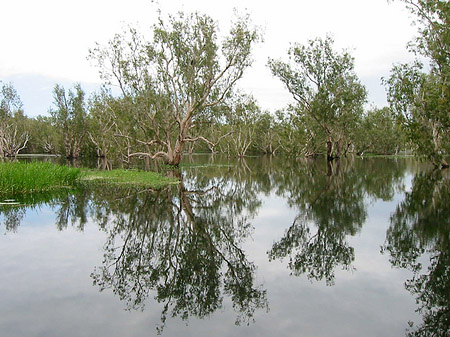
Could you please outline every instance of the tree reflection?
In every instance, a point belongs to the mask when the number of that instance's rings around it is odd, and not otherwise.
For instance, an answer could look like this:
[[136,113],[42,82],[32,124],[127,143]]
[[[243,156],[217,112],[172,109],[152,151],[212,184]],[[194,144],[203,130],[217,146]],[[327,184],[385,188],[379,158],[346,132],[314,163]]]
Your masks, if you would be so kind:
[[202,183],[197,181],[195,190],[187,189],[184,183],[160,191],[136,190],[129,188],[109,190],[104,188],[96,190],[93,200],[94,217],[103,224],[110,223],[105,227],[108,237],[106,244],[103,265],[95,269],[91,276],[101,290],[109,288],[123,300],[129,309],[143,309],[147,298],[152,295],[159,302],[163,303],[161,330],[168,316],[179,317],[186,321],[191,315],[201,318],[209,315],[222,306],[224,294],[231,297],[234,309],[238,314],[237,323],[250,322],[256,309],[267,307],[266,291],[255,285],[255,265],[248,260],[240,245],[252,230],[244,211],[255,206],[255,201],[236,192],[240,190],[239,184],[219,181],[211,182],[201,190]]
[[[413,277],[405,282],[405,287],[416,297],[416,301],[419,305],[418,312],[422,314],[423,322],[407,334],[411,336],[448,336],[450,329],[450,224],[449,218],[450,210],[450,177],[448,172],[433,171],[419,174],[414,178],[412,190],[406,194],[404,201],[400,203],[391,218],[391,223],[387,233],[386,242],[382,250],[389,252],[392,265],[399,268],[407,268],[413,272]],[[421,265],[425,258],[429,258],[429,264],[426,269]]]
[[[401,170],[394,166],[389,170],[385,170],[369,165],[349,159],[339,161],[320,166],[318,162],[305,162],[289,175],[283,176],[284,182],[279,182],[277,194],[287,197],[290,205],[299,209],[299,214],[281,239],[273,244],[272,248],[268,253],[270,259],[278,259],[289,258],[288,266],[294,275],[298,276],[304,274],[311,280],[325,280],[328,285],[333,285],[335,278],[335,269],[339,266],[345,270],[354,270],[352,263],[354,259],[354,248],[349,245],[347,241],[348,236],[353,236],[361,229],[367,215],[365,197],[372,196],[377,198],[381,197],[386,199],[393,196],[396,189],[400,188],[403,175]],[[382,188],[375,187],[377,178],[382,178],[384,183]]]
[[[81,189],[72,188],[70,189],[62,188],[45,192],[34,193],[13,195],[0,197],[3,199],[7,198],[7,200],[0,203],[0,214],[3,218],[3,222],[7,231],[15,232],[18,228],[23,220],[27,211],[38,209],[44,205],[50,205],[59,215],[66,207],[73,208],[80,203],[74,201],[79,199],[75,196],[81,192]],[[72,211],[72,217],[66,219],[64,229],[71,220],[74,221],[80,217]],[[63,229],[58,226],[64,223],[64,219],[57,219],[57,225],[59,229]]]

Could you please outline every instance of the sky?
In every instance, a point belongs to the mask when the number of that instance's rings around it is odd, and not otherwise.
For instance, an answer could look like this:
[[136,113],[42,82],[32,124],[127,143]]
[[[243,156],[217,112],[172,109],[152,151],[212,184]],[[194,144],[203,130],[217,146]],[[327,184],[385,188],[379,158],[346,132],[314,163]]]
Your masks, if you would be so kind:
[[268,57],[287,60],[287,51],[291,43],[297,42],[302,44],[312,39],[330,34],[335,38],[335,50],[348,49],[355,58],[355,71],[369,92],[369,105],[381,107],[386,105],[386,94],[380,77],[387,77],[393,64],[409,62],[415,57],[406,51],[406,45],[416,34],[416,27],[411,26],[412,18],[401,2],[390,3],[386,0],[279,0],[275,1],[245,0],[216,1],[212,0],[159,0],[159,2],[148,0],[64,0],[4,0],[1,6],[0,35],[2,44],[0,50],[0,81],[11,82],[18,92],[24,104],[25,113],[29,116],[46,115],[52,103],[52,89],[57,82],[68,88],[79,82],[88,93],[98,89],[101,83],[97,69],[92,62],[87,60],[88,51],[97,43],[104,44],[127,25],[131,24],[145,30],[155,23],[157,8],[161,8],[164,13],[173,13],[180,10],[187,12],[196,11],[207,14],[217,21],[222,34],[226,32],[234,15],[234,9],[249,13],[254,25],[260,26],[264,34],[264,42],[256,46],[253,53],[254,63],[239,83],[240,88],[255,97],[264,110],[274,111],[282,108],[292,101],[291,96],[280,81],[273,77],[267,66]]

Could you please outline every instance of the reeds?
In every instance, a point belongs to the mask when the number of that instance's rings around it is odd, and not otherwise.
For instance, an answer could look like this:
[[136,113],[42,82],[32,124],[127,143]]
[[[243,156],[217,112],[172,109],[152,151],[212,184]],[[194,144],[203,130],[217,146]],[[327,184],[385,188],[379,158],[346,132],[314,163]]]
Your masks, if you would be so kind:
[[24,193],[39,192],[48,191],[57,188],[69,186],[73,185],[81,173],[81,169],[54,164],[47,162],[33,162],[29,163],[19,162],[4,162],[0,164],[0,195],[12,195]]

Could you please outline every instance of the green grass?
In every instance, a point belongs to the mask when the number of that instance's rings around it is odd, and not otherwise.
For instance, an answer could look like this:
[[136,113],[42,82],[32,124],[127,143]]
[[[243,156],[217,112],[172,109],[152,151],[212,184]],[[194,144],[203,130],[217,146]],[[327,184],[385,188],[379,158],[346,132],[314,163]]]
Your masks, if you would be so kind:
[[133,170],[126,170],[120,169],[109,171],[88,170],[53,164],[48,162],[33,162],[29,163],[19,162],[4,162],[0,164],[0,197],[4,199],[8,199],[14,196],[21,194],[52,191],[61,188],[75,186],[78,182],[87,183],[101,183],[112,184],[133,185],[158,189],[168,185],[178,183],[178,180],[169,178],[155,172],[149,172]]
[[158,189],[169,185],[178,183],[178,180],[166,177],[156,172],[132,170],[117,169],[109,171],[84,170],[81,179],[84,182],[90,182],[114,184],[129,185],[133,185],[153,188]]
[[46,162],[33,162],[29,163],[17,162],[4,162],[0,164],[0,195],[11,195],[27,193],[49,191],[58,188],[72,186],[79,177],[81,173],[81,169],[58,165]]

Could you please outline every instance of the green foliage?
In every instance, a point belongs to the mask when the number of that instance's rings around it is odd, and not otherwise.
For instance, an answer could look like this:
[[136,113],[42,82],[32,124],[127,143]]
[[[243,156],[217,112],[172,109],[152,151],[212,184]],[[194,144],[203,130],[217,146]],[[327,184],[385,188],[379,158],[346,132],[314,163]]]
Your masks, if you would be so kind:
[[324,39],[309,40],[306,45],[294,44],[289,50],[290,63],[269,59],[268,65],[274,75],[280,78],[294,98],[298,105],[298,111],[303,113],[325,132],[327,144],[327,154],[329,158],[340,157],[345,144],[351,141],[348,133],[356,124],[362,113],[367,94],[363,85],[359,81],[354,71],[354,60],[348,52],[337,53],[333,49],[333,39],[329,36]]
[[147,40],[135,29],[131,28],[121,35],[117,35],[104,47],[98,46],[91,51],[91,58],[97,61],[102,78],[109,84],[118,83],[122,93],[114,110],[118,134],[126,144],[126,157],[135,156],[154,158],[161,157],[169,164],[176,165],[180,163],[185,145],[199,140],[208,141],[202,134],[194,136],[190,133],[198,119],[204,122],[204,117],[210,114],[212,109],[221,104],[228,98],[235,84],[242,76],[244,71],[252,62],[250,55],[252,46],[260,38],[255,28],[249,27],[249,17],[238,18],[233,24],[229,33],[220,44],[217,37],[217,25],[210,17],[196,13],[190,14],[180,13],[176,16],[170,16],[167,20],[160,17],[158,23],[153,26],[151,33],[152,38]]
[[447,163],[442,156],[450,150],[450,140],[449,136],[450,124],[450,115],[449,111],[450,101],[450,7],[449,1],[427,0],[403,0],[406,4],[408,9],[417,17],[419,35],[414,42],[410,44],[410,48],[416,53],[428,58],[430,65],[430,70],[426,71],[423,65],[417,61],[410,65],[404,64],[393,67],[390,78],[383,81],[387,86],[389,103],[418,154],[427,156],[435,166],[449,167]]
[[16,194],[47,191],[57,188],[70,186],[74,184],[80,174],[80,169],[63,166],[45,162],[34,162],[30,163],[14,162],[4,162],[0,164],[0,194],[4,196],[13,196]]
[[15,156],[26,147],[29,139],[28,133],[25,127],[26,118],[23,113],[23,105],[17,92],[11,83],[7,84],[3,84],[0,91],[0,157],[13,157]]
[[77,158],[81,156],[82,148],[85,142],[87,126],[86,125],[87,112],[85,98],[85,94],[80,84],[76,84],[73,91],[69,89],[66,94],[65,88],[57,84],[54,88],[53,92],[54,98],[54,108],[49,110],[49,111],[52,116],[54,125],[58,131],[61,143],[60,146],[63,150],[63,152],[67,158]]
[[7,83],[2,85],[0,92],[0,119],[9,118],[13,117],[17,113],[23,110],[23,104],[16,90],[11,83]]
[[117,123],[119,122],[116,118],[114,111],[115,100],[110,92],[104,88],[98,93],[94,93],[89,100],[89,113],[87,121],[88,132],[89,139],[95,147],[96,155],[99,157],[109,158],[112,156],[116,156],[118,152],[120,153],[121,144],[117,141],[115,136]]
[[399,151],[404,150],[406,141],[404,133],[399,126],[392,112],[387,106],[381,109],[375,108],[368,111],[362,118],[357,128],[353,130],[355,142],[354,142],[356,154],[360,155],[367,153],[388,155],[397,154]]

